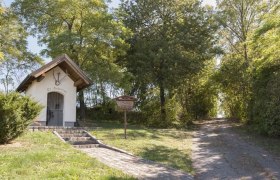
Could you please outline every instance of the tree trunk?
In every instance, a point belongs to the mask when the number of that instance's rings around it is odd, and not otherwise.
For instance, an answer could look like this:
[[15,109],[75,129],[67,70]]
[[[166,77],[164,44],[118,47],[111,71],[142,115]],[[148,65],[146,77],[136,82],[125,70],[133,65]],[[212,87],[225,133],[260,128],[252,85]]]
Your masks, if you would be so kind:
[[165,122],[166,121],[166,117],[165,102],[165,97],[164,88],[162,82],[161,82],[159,86],[160,88],[160,102],[161,114],[161,118],[162,122]]
[[100,87],[102,99],[102,105],[104,106],[106,103],[106,98],[105,100],[106,96],[105,88],[102,81],[100,81]]
[[85,110],[86,106],[85,108],[84,96],[84,92],[82,89],[79,93],[79,97],[80,109],[80,121],[85,121]]
[[246,71],[249,66],[249,60],[248,55],[248,51],[247,46],[245,41],[243,46],[244,50],[244,56],[246,68]]

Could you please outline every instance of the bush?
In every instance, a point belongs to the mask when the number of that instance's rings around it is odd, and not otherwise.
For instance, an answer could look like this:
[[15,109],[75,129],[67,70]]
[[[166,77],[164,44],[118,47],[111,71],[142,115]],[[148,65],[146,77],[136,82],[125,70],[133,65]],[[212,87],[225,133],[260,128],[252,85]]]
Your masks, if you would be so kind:
[[[108,101],[104,104],[100,104],[93,107],[87,108],[86,109],[86,119],[92,122],[104,121],[121,120],[123,117],[123,113],[118,112],[116,107],[117,107],[115,100],[106,100]],[[78,107],[77,111],[78,117],[80,113],[80,109]]]
[[255,78],[253,95],[254,99],[253,110],[252,115],[253,113],[253,122],[256,126],[256,128],[260,133],[269,135],[270,136],[280,136],[280,93],[279,94],[280,88],[280,70],[279,72],[280,65],[278,66],[272,66],[264,67],[257,73]]
[[0,144],[7,143],[14,139],[20,135],[26,130],[27,126],[31,124],[34,119],[39,113],[41,111],[42,107],[28,97],[20,95],[19,93],[11,93],[6,95],[2,93],[0,93]]
[[160,103],[156,96],[154,99],[150,99],[145,105],[141,107],[141,110],[143,114],[141,117],[145,120],[144,122],[146,126],[150,127],[163,128],[179,127],[181,124],[180,116],[182,112],[182,109],[179,103],[177,102],[175,97],[166,100],[165,108],[166,114],[166,118],[163,122],[161,118],[161,114]]

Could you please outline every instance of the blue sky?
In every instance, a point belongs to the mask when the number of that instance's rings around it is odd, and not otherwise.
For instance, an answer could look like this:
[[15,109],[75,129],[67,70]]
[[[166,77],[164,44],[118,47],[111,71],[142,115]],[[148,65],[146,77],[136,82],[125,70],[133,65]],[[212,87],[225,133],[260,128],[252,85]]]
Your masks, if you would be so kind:
[[[28,37],[28,47],[31,52],[39,54],[39,53],[44,47],[38,45],[37,40],[37,38],[35,37],[30,37],[32,36]],[[216,0],[203,0],[203,5],[210,5],[215,6],[216,4]],[[111,3],[109,5],[110,8],[114,8],[119,6],[118,5],[120,2],[120,0],[111,0]],[[2,0],[4,6],[8,7],[13,1],[14,0]],[[50,61],[50,59],[45,57],[42,58],[46,60],[44,61]],[[0,1],[1,3],[1,0]]]

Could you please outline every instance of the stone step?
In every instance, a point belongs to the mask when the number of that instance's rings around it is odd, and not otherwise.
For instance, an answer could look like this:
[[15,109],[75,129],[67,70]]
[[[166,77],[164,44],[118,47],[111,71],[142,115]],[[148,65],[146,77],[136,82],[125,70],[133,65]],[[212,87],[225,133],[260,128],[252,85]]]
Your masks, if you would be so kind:
[[98,143],[94,140],[88,140],[84,141],[67,141],[69,144],[76,145],[92,144],[96,144]]
[[39,126],[42,127],[52,128],[59,129],[68,130],[68,129],[70,130],[75,129],[73,130],[80,129],[85,129],[85,127],[70,127],[56,126]]
[[73,147],[78,148],[94,148],[99,147],[99,144],[84,144],[82,145],[73,145]]
[[59,129],[55,131],[68,143],[72,145],[76,148],[94,148],[99,146],[99,143],[87,133],[86,134],[85,130],[79,129]]
[[79,129],[75,130],[71,129],[60,129],[56,130],[56,132],[61,133],[84,133],[85,131],[86,130]]
[[59,133],[61,137],[89,137],[87,133]]
[[73,137],[68,137],[62,138],[66,141],[87,141],[93,139],[90,137],[84,137],[86,136],[80,137],[75,137],[71,136]]

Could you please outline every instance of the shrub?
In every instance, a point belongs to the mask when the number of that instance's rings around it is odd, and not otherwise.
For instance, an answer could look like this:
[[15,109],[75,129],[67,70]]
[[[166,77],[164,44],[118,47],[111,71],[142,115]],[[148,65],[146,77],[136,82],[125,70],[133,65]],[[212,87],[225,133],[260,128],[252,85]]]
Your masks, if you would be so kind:
[[279,113],[280,109],[280,93],[279,95],[280,87],[280,75],[279,66],[273,65],[275,66],[262,67],[258,73],[256,73],[256,79],[254,83],[254,89],[253,93],[254,97],[253,112],[252,111],[253,117],[253,122],[256,126],[257,130],[261,133],[266,134],[272,136],[280,136],[280,117]]
[[166,122],[162,122],[160,116],[160,102],[156,98],[148,101],[144,104],[142,104],[141,109],[142,114],[143,112],[144,119],[143,119],[146,126],[151,127],[160,127],[164,126],[164,124],[162,124]]
[[7,94],[0,93],[0,144],[7,143],[14,139],[20,135],[26,130],[27,126],[31,124],[35,117],[38,115],[42,108],[39,104],[30,99],[29,97],[23,96],[18,93],[12,93],[5,95]]
[[143,114],[143,119],[145,119],[145,125],[150,126],[148,127],[165,128],[177,127],[181,126],[181,123],[180,116],[182,112],[182,108],[178,102],[175,97],[166,100],[165,109],[166,113],[166,117],[165,121],[162,121],[161,116],[160,103],[156,96],[154,99],[150,99],[141,109],[141,110]]

